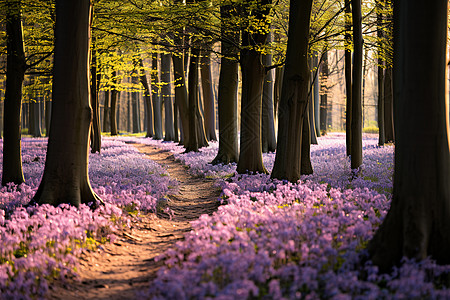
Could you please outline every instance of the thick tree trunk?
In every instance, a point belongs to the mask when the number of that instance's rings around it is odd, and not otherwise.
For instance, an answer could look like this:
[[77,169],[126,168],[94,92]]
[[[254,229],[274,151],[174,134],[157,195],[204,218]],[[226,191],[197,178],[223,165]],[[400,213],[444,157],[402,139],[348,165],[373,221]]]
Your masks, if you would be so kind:
[[[274,105],[273,101],[274,95],[274,83],[273,68],[266,73],[264,80],[263,87],[262,110],[262,149],[263,153],[274,152],[276,148],[276,143],[274,119]],[[263,57],[264,64],[269,67],[272,63],[272,54],[264,54]]]
[[7,61],[6,79],[3,127],[3,160],[2,185],[4,186],[9,183],[20,184],[24,182],[21,154],[21,130],[22,86],[26,69],[25,57],[23,40],[21,14],[21,1],[7,1],[6,19]]
[[152,102],[153,106],[154,126],[155,133],[154,138],[160,140],[158,139],[163,139],[162,116],[162,110],[161,95],[159,85],[159,77],[158,58],[158,54],[153,52],[152,57],[152,65],[151,80]]
[[385,71],[384,84],[384,114],[385,136],[385,142],[395,142],[394,126],[393,109],[394,109],[393,104],[394,100],[393,99],[393,87],[392,83],[393,77],[393,69],[388,67]]
[[350,0],[345,0],[345,50],[344,59],[346,95],[346,152],[347,156],[351,156],[352,136],[351,132],[352,116],[352,40],[351,29],[352,25],[351,10]]
[[328,84],[327,82],[329,73],[328,66],[328,49],[325,49],[322,55],[321,74],[321,80],[320,87],[321,91],[320,96],[320,129],[322,135],[326,135],[328,127]]
[[53,113],[51,121],[51,127],[46,160],[43,177],[34,200],[40,204],[48,203],[55,205],[66,203],[77,206],[83,203],[95,203],[100,198],[92,191],[89,181],[88,172],[89,140],[90,126],[93,114],[90,102],[89,81],[89,52],[91,4],[89,0],[56,0],[55,49],[54,59],[53,106]]
[[113,70],[112,76],[113,84],[114,82],[111,92],[111,103],[110,108],[111,106],[109,118],[110,116],[110,122],[111,136],[114,136],[118,134],[117,125],[117,102],[119,98],[119,93],[118,88],[119,80],[117,77],[117,72]]
[[446,69],[447,14],[448,4],[447,0],[428,2],[426,6],[420,0],[399,0],[394,2],[394,67],[395,123],[396,136],[394,186],[392,205],[385,219],[369,245],[369,252],[374,263],[383,272],[389,272],[393,266],[399,263],[403,256],[420,260],[430,257],[440,264],[450,264],[450,159],[447,118]]
[[205,129],[206,139],[210,141],[213,140],[213,141],[217,140],[216,131],[216,122],[215,117],[216,113],[215,106],[215,100],[214,95],[211,68],[211,53],[208,48],[208,50],[202,52],[201,62],[200,66],[201,78],[202,79],[201,83],[203,96],[204,110],[204,125]]
[[362,32],[361,1],[361,0],[352,1],[353,36],[354,42],[354,52],[352,82],[352,110],[351,133],[351,169],[356,170],[361,166],[363,157],[362,152],[362,105],[361,96],[362,74],[362,57],[363,51]]
[[221,47],[223,55],[221,59],[221,65],[219,78],[218,95],[219,131],[219,146],[218,153],[212,163],[215,164],[221,163],[226,164],[238,161],[238,135],[237,112],[238,67],[238,62],[234,58],[237,54],[237,49],[231,44],[225,41],[239,41],[239,35],[237,30],[230,31],[229,23],[234,11],[233,5],[222,5],[220,9],[222,22],[221,29],[221,36],[222,38]]
[[100,152],[101,148],[101,135],[99,109],[98,92],[98,88],[99,80],[97,72],[97,54],[94,46],[91,52],[92,57],[91,58],[91,104],[93,112],[92,120],[91,141],[91,152],[93,153]]
[[[263,164],[262,155],[262,141],[261,137],[262,131],[261,121],[262,117],[262,99],[263,83],[266,71],[262,61],[262,55],[259,50],[266,42],[269,33],[259,30],[254,30],[254,22],[242,31],[242,47],[240,55],[240,60],[242,76],[241,117],[240,149],[239,160],[237,166],[237,172],[242,173],[252,172],[268,173]],[[253,22],[257,21],[261,24],[269,25],[266,18],[270,11],[269,5],[272,0],[261,0],[251,4],[255,8],[251,11]],[[244,3],[243,7],[248,17],[250,15],[249,3]]]
[[163,99],[164,107],[165,136],[164,139],[166,141],[175,141],[174,121],[173,104],[171,93],[172,89],[171,76],[171,54],[161,54],[161,80],[162,86],[161,91],[161,95]]
[[[262,112],[262,94],[263,82],[265,75],[264,67],[261,63],[261,54],[254,49],[241,49],[241,56],[242,86],[241,113],[240,153],[237,168],[238,173],[256,172],[263,173],[267,173],[262,160],[261,120]],[[243,33],[243,39],[252,39],[248,33]]]
[[277,150],[271,178],[286,179],[292,182],[297,182],[301,175],[302,163],[302,136],[304,123],[309,124],[306,118],[307,110],[309,74],[307,54],[308,48],[310,17],[312,6],[312,0],[291,0],[290,4],[289,23],[288,41],[284,76],[282,92],[279,109],[278,132]]

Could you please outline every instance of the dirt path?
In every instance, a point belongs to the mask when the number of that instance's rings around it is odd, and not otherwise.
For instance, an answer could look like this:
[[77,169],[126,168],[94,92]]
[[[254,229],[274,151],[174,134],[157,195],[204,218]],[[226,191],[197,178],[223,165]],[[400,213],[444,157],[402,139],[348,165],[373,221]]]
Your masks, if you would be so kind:
[[182,164],[176,161],[171,153],[149,145],[135,144],[134,146],[141,152],[146,154],[148,158],[167,167],[170,176],[179,181],[179,194],[170,196],[167,204],[175,214],[171,221],[165,213],[158,213],[158,217],[151,215],[143,216],[141,222],[135,222],[130,230],[112,244],[104,245],[97,252],[93,252],[83,255],[79,272],[82,281],[67,284],[57,283],[51,288],[49,299],[109,299],[136,299],[135,292],[149,287],[149,282],[154,278],[158,269],[162,266],[162,262],[155,262],[154,258],[165,251],[176,242],[183,239],[184,234],[192,229],[188,221],[197,219],[200,215],[213,213],[218,207],[217,197],[220,193],[219,189],[213,186],[213,181],[203,178],[195,178],[190,175]]

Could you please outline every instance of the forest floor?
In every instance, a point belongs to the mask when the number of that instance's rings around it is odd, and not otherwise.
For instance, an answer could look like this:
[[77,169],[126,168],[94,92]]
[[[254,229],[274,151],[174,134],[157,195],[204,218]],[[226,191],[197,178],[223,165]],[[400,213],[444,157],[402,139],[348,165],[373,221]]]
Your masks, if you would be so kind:
[[148,289],[150,283],[156,276],[156,272],[164,263],[155,261],[155,257],[165,252],[170,246],[183,239],[185,233],[191,231],[190,221],[197,219],[201,214],[211,214],[217,210],[220,190],[211,179],[197,178],[189,174],[187,169],[179,162],[175,160],[173,154],[152,146],[140,144],[133,145],[150,159],[166,167],[170,176],[179,181],[179,193],[175,195],[170,195],[166,204],[174,213],[171,219],[159,206],[157,217],[153,214],[141,215],[139,219],[134,220],[131,228],[118,237],[114,243],[102,245],[97,251],[86,252],[81,258],[79,270],[80,280],[72,280],[66,283],[55,282],[51,288],[48,299],[109,299],[136,299],[136,291]]

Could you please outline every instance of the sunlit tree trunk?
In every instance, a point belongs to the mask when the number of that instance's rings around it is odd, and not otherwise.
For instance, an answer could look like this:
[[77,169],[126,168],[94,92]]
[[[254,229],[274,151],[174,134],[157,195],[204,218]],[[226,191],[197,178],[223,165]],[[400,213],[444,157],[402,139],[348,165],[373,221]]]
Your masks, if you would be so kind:
[[395,124],[396,138],[393,200],[389,212],[369,245],[369,252],[373,262],[383,272],[391,272],[391,267],[399,263],[403,256],[420,260],[430,257],[440,264],[450,264],[450,153],[449,148],[447,116],[448,111],[446,70],[447,66],[446,52],[448,0],[427,2],[426,6],[421,0],[395,0],[394,5],[394,70]]
[[162,85],[161,90],[161,95],[163,98],[165,117],[164,115],[165,129],[165,134],[164,141],[175,141],[174,121],[173,102],[171,94],[172,89],[171,76],[171,54],[161,54],[161,81]]
[[[266,74],[264,78],[263,88],[262,109],[262,149],[263,153],[274,152],[276,148],[276,141],[274,123],[274,105],[273,101],[274,95],[274,82],[273,69],[270,69]],[[272,66],[272,54],[264,54],[263,57],[264,64],[267,66]],[[270,39],[273,34],[269,34]]]
[[352,118],[352,47],[352,35],[351,31],[352,23],[351,10],[350,0],[345,0],[345,38],[344,42],[345,44],[344,65],[346,93],[346,152],[347,156],[351,156],[352,136],[351,130]]
[[321,90],[320,97],[320,128],[321,134],[326,135],[328,128],[328,77],[329,73],[328,62],[328,50],[326,47],[322,55],[321,71],[321,75],[320,90]]
[[361,4],[361,0],[353,0],[352,5],[353,35],[354,45],[353,71],[352,74],[352,104],[351,137],[351,169],[356,170],[361,166],[363,157],[362,152],[362,90],[361,92],[362,84],[362,56],[363,52],[362,29]]
[[155,51],[152,55],[152,60],[151,83],[151,91],[153,108],[154,124],[154,132],[155,130],[154,139],[163,139],[162,116],[162,106],[161,95],[159,85],[159,76],[158,59],[158,55]]
[[3,160],[2,183],[3,186],[9,183],[20,184],[24,182],[21,154],[21,120],[22,98],[22,86],[26,69],[21,16],[21,1],[6,1],[6,32],[7,54],[7,62],[6,79],[3,126]]
[[271,178],[285,179],[295,183],[301,177],[302,162],[302,137],[304,124],[309,124],[306,116],[307,112],[308,93],[309,85],[308,51],[308,46],[310,22],[310,18],[312,6],[312,0],[290,0],[289,26],[287,50],[282,92],[279,109],[277,150]]
[[[222,24],[221,25],[221,46],[222,52],[218,91],[219,134],[219,147],[217,156],[213,160],[213,164],[223,163],[226,164],[238,161],[238,135],[237,112],[238,67],[238,63],[235,58],[237,55],[237,49],[230,41],[239,41],[239,33],[235,27],[231,27],[230,21],[235,11],[233,5],[223,5],[220,7]],[[229,30],[233,28],[236,30]]]
[[378,117],[379,139],[379,145],[383,146],[385,142],[385,135],[384,112],[384,70],[383,66],[385,65],[383,58],[384,53],[383,48],[383,40],[384,36],[383,31],[383,17],[382,13],[383,5],[384,0],[377,0],[377,27],[378,49],[378,66],[377,70],[378,94]]
[[90,100],[89,81],[89,53],[91,4],[89,0],[56,0],[56,15],[53,81],[53,109],[46,161],[42,180],[33,200],[41,204],[47,203],[55,205],[66,203],[77,206],[83,203],[95,202],[100,199],[92,190],[89,182],[88,171],[89,143],[90,126],[93,115]]
[[[211,53],[209,49],[202,52],[200,68],[201,76],[201,83],[203,96],[204,110],[204,123],[206,138],[208,140],[217,140],[216,131],[216,122],[215,118],[216,112],[215,108],[213,86],[211,70]],[[209,44],[207,47],[210,48]]]

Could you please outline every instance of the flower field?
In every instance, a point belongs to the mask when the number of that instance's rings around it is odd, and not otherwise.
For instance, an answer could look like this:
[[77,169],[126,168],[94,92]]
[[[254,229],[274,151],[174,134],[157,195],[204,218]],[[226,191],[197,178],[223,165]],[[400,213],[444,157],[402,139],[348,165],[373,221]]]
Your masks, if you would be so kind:
[[[205,215],[192,223],[193,230],[166,253],[157,259],[165,261],[156,279],[149,283],[147,290],[137,291],[139,297],[155,299],[414,299],[450,299],[450,291],[446,285],[450,266],[437,266],[430,259],[419,263],[406,260],[390,274],[378,274],[377,269],[365,260],[367,244],[389,209],[392,189],[393,146],[377,147],[377,135],[365,135],[364,140],[364,163],[359,177],[352,180],[349,160],[345,154],[345,135],[338,133],[319,138],[319,145],[311,145],[311,158],[315,174],[304,177],[296,184],[270,179],[267,175],[235,175],[235,165],[215,166],[208,164],[217,154],[217,142],[196,153],[185,153],[177,144],[134,137],[104,138],[102,153],[90,155],[90,177],[93,188],[107,204],[92,212],[86,205],[77,209],[66,206],[56,208],[48,206],[21,208],[33,195],[39,183],[44,164],[46,139],[23,139],[23,156],[26,184],[19,187],[11,186],[0,189],[0,298],[44,297],[50,282],[59,278],[76,277],[77,258],[81,252],[96,246],[100,242],[114,241],[114,233],[127,224],[127,220],[140,211],[155,212],[157,201],[167,194],[177,192],[178,183],[170,178],[163,167],[144,158],[130,143],[134,142],[154,145],[173,152],[176,158],[189,167],[192,174],[199,177],[214,178],[222,190],[221,205],[216,213],[210,216]],[[268,170],[273,168],[274,153],[264,154],[264,162]]]

